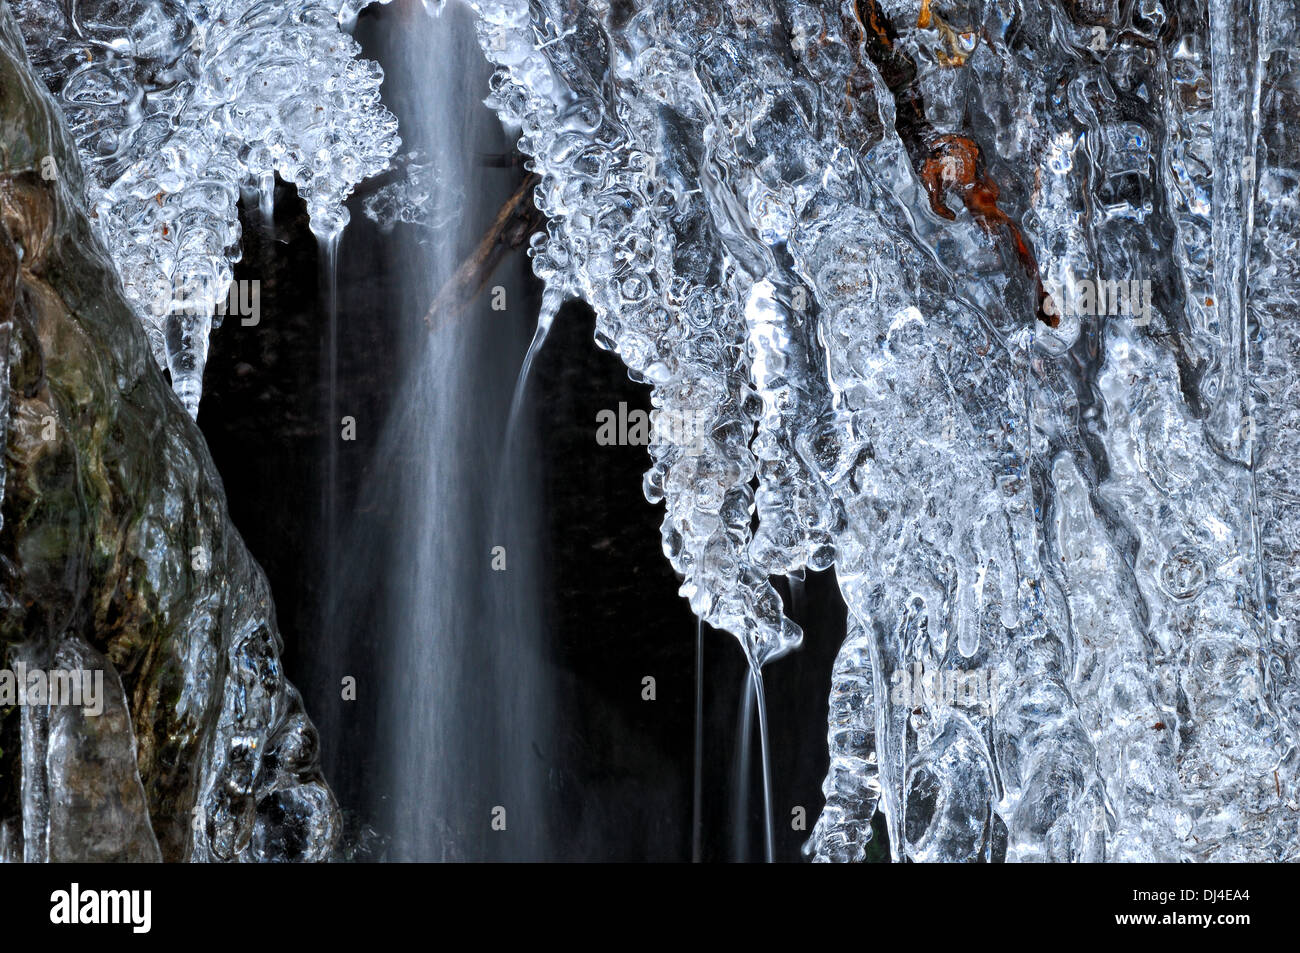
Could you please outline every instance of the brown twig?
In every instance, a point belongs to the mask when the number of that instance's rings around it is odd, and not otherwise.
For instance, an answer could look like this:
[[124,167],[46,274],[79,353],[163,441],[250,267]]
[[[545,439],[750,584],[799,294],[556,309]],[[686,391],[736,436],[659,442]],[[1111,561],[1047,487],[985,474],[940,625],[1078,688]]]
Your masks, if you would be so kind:
[[533,191],[541,178],[535,173],[530,173],[515,192],[500,209],[486,233],[470,255],[438,292],[423,319],[432,331],[437,316],[443,313],[459,314],[478,296],[504,257],[525,244],[541,224],[542,218],[533,201]]
[[[998,206],[999,188],[986,168],[978,145],[970,137],[952,134],[940,135],[927,119],[918,83],[918,69],[909,56],[897,47],[898,36],[877,0],[855,0],[852,10],[866,54],[876,66],[895,99],[895,128],[928,195],[933,212],[949,220],[956,218],[944,201],[945,191],[955,191],[979,226],[990,235],[1000,232],[1008,235],[1013,251],[1036,289],[1036,318],[1054,328],[1060,321],[1042,283],[1034,253],[1015,221]],[[918,25],[929,23],[929,3],[923,5]]]

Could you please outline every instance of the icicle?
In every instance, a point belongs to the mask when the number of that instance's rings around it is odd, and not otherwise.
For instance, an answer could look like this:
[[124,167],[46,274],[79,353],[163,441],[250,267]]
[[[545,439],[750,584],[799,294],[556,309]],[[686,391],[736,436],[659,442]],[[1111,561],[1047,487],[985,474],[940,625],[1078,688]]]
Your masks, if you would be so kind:
[[275,171],[262,172],[259,178],[259,209],[264,225],[268,230],[272,228],[274,221],[275,195]]
[[[171,320],[158,306],[156,279],[189,271],[227,276],[239,253],[240,233],[237,199],[244,186],[256,190],[263,221],[272,220],[275,169],[296,184],[318,234],[329,235],[347,222],[344,201],[359,182],[384,170],[400,144],[394,116],[378,102],[383,70],[359,57],[359,45],[339,31],[368,3],[351,0],[230,0],[216,17],[206,4],[177,2],[152,7],[150,37],[174,39],[170,47],[132,41],[139,27],[133,6],[97,9],[93,32],[49,22],[50,9],[65,19],[75,15],[76,4],[45,4],[27,0],[14,4],[32,63],[50,88],[65,89],[75,66],[77,82],[118,91],[102,103],[81,97],[70,105],[93,223],[123,280],[128,299],[154,342],[165,339],[160,357],[190,415],[197,414],[209,334],[215,325],[210,319]],[[112,129],[114,148],[105,149],[104,129]]]

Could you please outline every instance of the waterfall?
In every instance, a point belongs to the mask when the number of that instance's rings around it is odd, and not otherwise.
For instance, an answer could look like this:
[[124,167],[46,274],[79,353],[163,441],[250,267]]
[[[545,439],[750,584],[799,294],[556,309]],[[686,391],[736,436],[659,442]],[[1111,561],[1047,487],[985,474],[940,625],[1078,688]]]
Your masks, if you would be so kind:
[[[339,547],[317,664],[319,694],[337,696],[340,676],[354,674],[374,722],[357,733],[348,705],[327,704],[321,714],[325,771],[335,779],[364,778],[341,791],[388,840],[384,856],[392,860],[544,858],[549,834],[534,740],[548,733],[540,651],[543,646],[536,578],[537,526],[533,498],[531,408],[522,396],[506,441],[513,385],[527,346],[534,312],[515,266],[502,266],[482,294],[421,322],[438,289],[447,284],[516,185],[510,170],[488,168],[480,157],[510,149],[495,117],[480,104],[488,72],[474,44],[472,22],[465,9],[451,6],[436,18],[395,9],[401,28],[381,32],[391,103],[402,117],[405,142],[419,144],[425,159],[442,174],[431,186],[445,201],[468,195],[454,220],[393,265],[392,283],[403,363],[393,370],[400,399],[383,429],[373,461],[356,462],[367,470],[355,508],[339,514]],[[492,810],[504,810],[505,830],[494,829]],[[343,380],[336,401],[346,409],[349,383]],[[504,293],[505,310],[492,309],[495,288]],[[347,262],[349,235],[344,233],[339,256]],[[337,445],[338,420],[326,436]],[[340,322],[366,319],[340,312]]]

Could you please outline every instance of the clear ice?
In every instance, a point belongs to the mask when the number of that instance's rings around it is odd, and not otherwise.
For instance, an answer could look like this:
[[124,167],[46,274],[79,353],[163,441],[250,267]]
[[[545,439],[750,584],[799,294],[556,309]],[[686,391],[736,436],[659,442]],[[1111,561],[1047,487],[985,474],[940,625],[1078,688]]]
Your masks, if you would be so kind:
[[[583,297],[596,310],[598,344],[617,352],[660,409],[712,415],[704,453],[654,445],[645,496],[666,505],[662,543],[699,618],[736,636],[756,666],[800,644],[770,577],[834,566],[851,622],[831,680],[827,802],[805,851],[818,861],[861,859],[881,809],[896,860],[1296,860],[1297,593],[1300,499],[1293,487],[1299,431],[1296,312],[1298,154],[1286,125],[1297,113],[1295,0],[1071,0],[1041,3],[962,0],[468,0],[480,16],[480,45],[496,68],[490,100],[542,177],[535,200],[549,221],[531,253],[552,294]],[[932,678],[963,690],[918,692]]]
[[386,233],[390,232],[400,223],[418,227],[422,241],[433,240],[438,231],[461,219],[464,196],[455,185],[450,184],[452,177],[446,174],[431,161],[426,161],[416,152],[403,157],[398,180],[382,185],[362,200],[362,212]]
[[232,263],[239,259],[240,229],[237,206],[242,190],[261,191],[268,200],[276,174],[298,186],[317,236],[340,233],[350,217],[343,203],[357,183],[384,169],[400,144],[396,120],[380,102],[381,68],[358,57],[359,47],[344,31],[368,2],[322,0],[15,0],[14,6],[32,62],[62,108],[85,166],[87,207],[121,277],[127,298],[145,326],[155,357],[191,416],[197,415],[209,337],[232,280]]

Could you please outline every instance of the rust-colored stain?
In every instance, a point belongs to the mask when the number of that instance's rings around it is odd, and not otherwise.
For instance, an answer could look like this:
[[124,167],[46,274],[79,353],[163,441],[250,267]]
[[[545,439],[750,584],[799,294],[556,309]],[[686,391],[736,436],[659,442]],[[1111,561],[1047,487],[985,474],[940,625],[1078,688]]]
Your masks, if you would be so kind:
[[[928,194],[932,211],[950,221],[956,217],[944,200],[950,190],[958,196],[969,213],[987,234],[1005,234],[1016,256],[1036,290],[1036,318],[1051,328],[1059,326],[1059,315],[1043,285],[1033,250],[1015,221],[997,205],[1000,189],[986,168],[978,145],[969,136],[937,133],[924,114],[924,103],[917,88],[917,68],[910,58],[896,49],[896,35],[876,0],[854,0],[853,22],[860,32],[863,49],[879,71],[895,100],[895,127],[908,152],[909,158]],[[929,0],[923,0],[917,26],[940,22],[931,9]]]
[[991,235],[1001,230],[1008,234],[1014,252],[1031,280],[1035,282],[1038,302],[1037,317],[1051,328],[1059,326],[1059,315],[1056,308],[1047,308],[1050,299],[1043,286],[1033,251],[1017,225],[998,205],[999,188],[984,166],[978,146],[967,137],[950,134],[935,138],[930,147],[930,155],[923,163],[919,174],[929,196],[932,210],[941,217],[952,220],[956,217],[943,199],[949,188],[957,192],[967,210],[983,230]]
[[893,48],[895,38],[892,29],[889,24],[878,4],[874,2],[863,3],[859,0],[858,7],[859,22],[862,22],[861,18],[862,8],[866,7],[867,22],[863,26],[869,26],[874,36],[875,34],[888,50]]
[[968,31],[960,32],[931,9],[930,0],[923,0],[916,24],[918,29],[938,29],[948,47],[947,51],[938,51],[935,56],[940,65],[947,67],[961,67],[966,65],[969,52],[962,42],[963,36],[974,36]]

